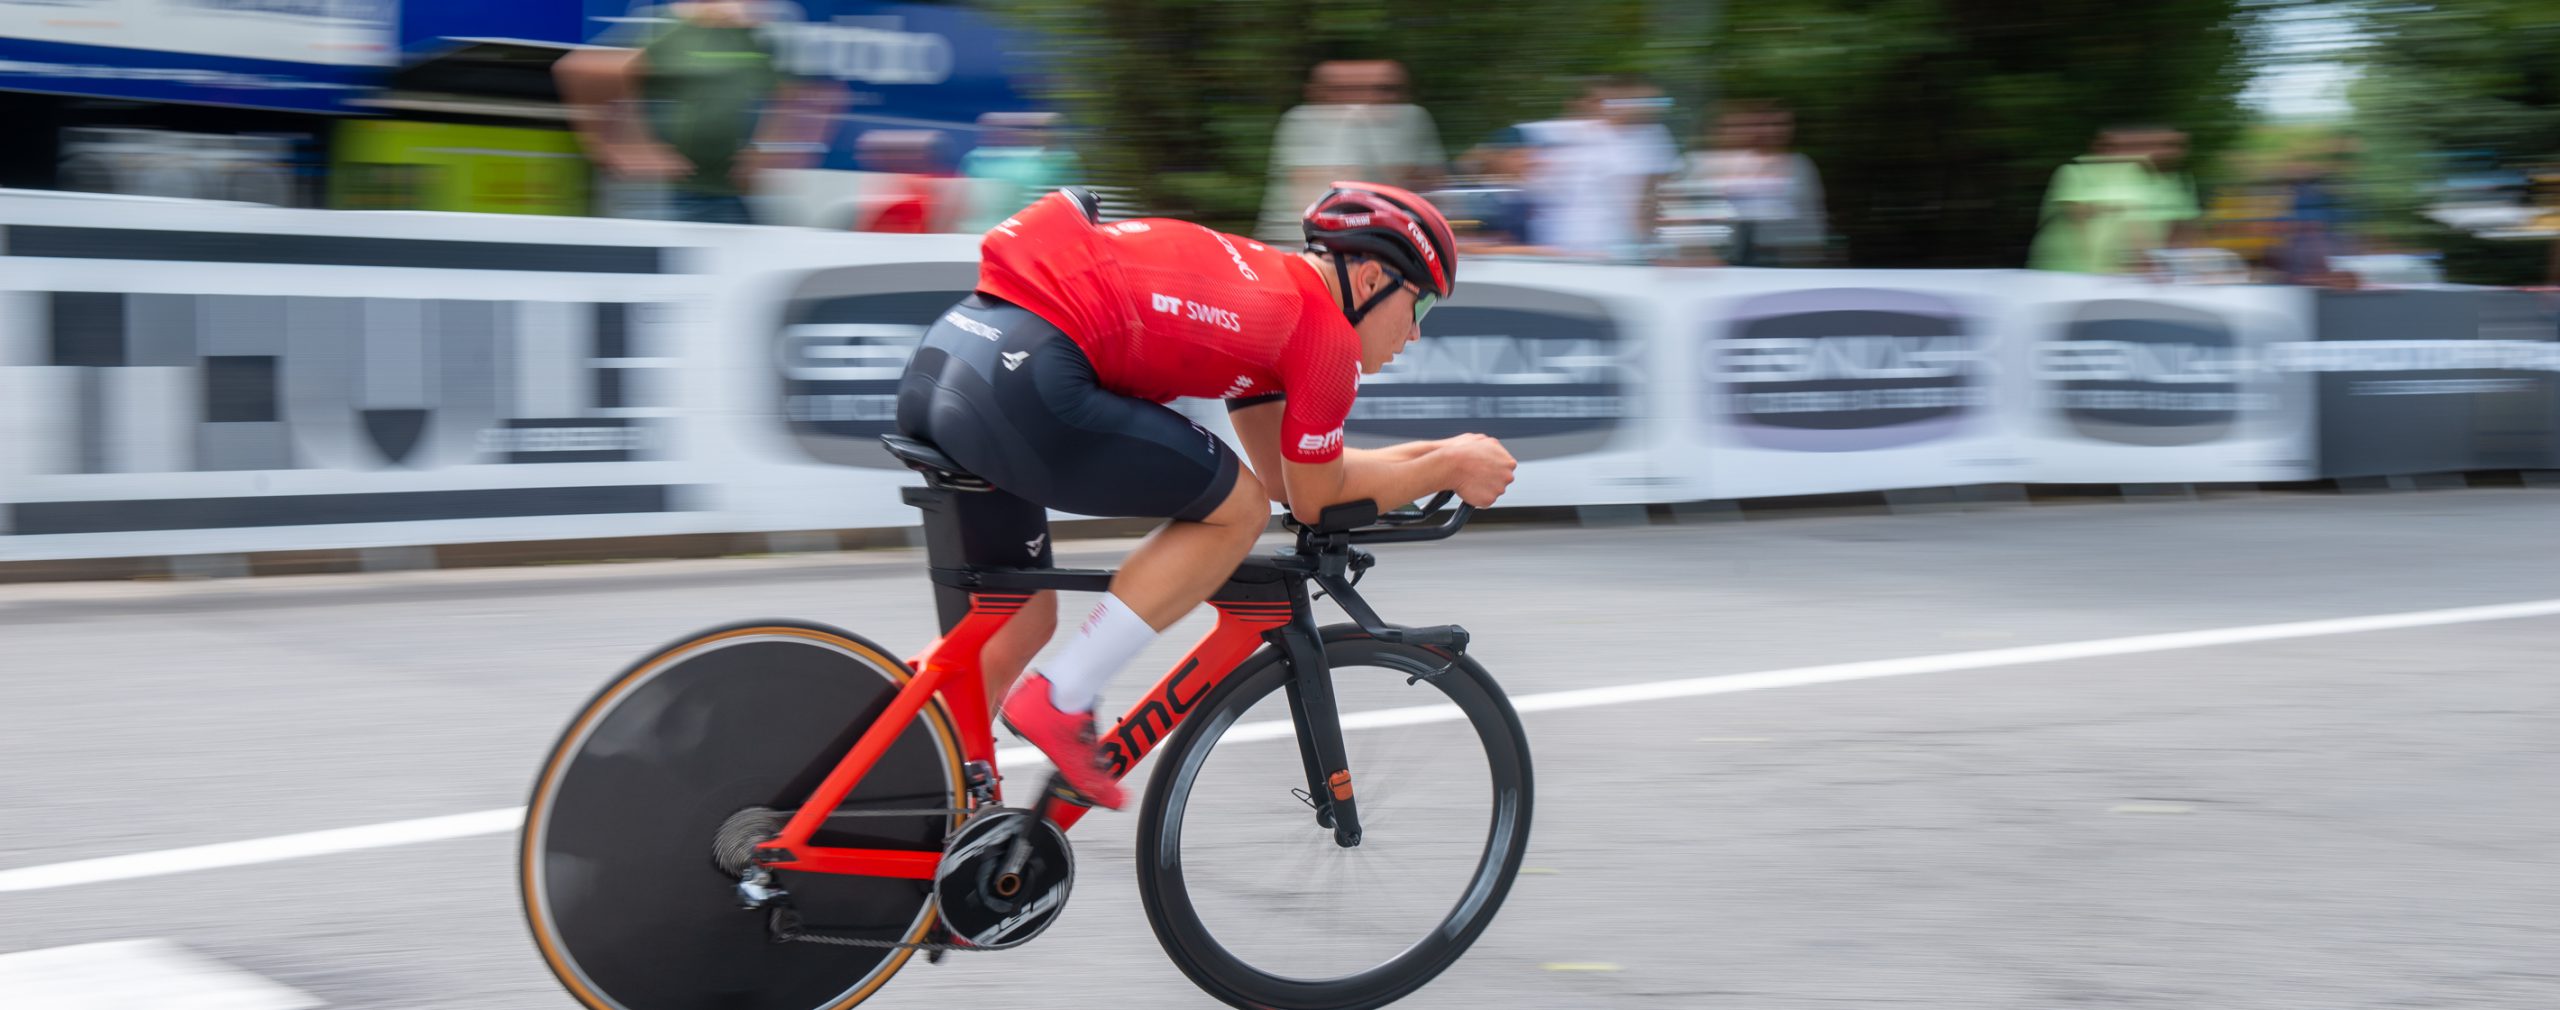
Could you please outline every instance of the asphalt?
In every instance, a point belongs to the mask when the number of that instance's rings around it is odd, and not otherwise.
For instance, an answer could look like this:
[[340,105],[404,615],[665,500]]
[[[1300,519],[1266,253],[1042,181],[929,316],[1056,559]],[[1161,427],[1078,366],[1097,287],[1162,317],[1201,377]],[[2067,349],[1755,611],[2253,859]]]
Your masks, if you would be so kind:
[[[1528,713],[1539,795],[1528,864],[1494,926],[1454,969],[1400,1007],[2528,1008],[2560,1007],[2559,617],[2532,617],[2074,659]],[[515,806],[563,722],[614,670],[689,629],[755,617],[812,618],[909,650],[935,630],[916,553],[882,553],[196,582],[0,586],[0,870]],[[1513,695],[2029,645],[2560,598],[2560,494],[2526,488],[2369,495],[2257,495],[2170,504],[2016,505],[1912,515],[1857,514],[1609,528],[1487,527],[1439,544],[1389,548],[1362,589],[1391,620],[1469,625],[1476,655]],[[510,835],[474,837],[0,895],[0,953],[160,937],[338,1008],[572,1007],[539,963],[516,910]],[[1098,813],[1075,831],[1080,883],[1055,929],[1023,949],[911,965],[869,1007],[1195,1007],[1212,1005],[1167,962],[1140,913],[1130,868],[1134,815]],[[1195,633],[1196,619],[1138,663],[1161,670]],[[1104,564],[1119,544],[1068,544],[1068,562]],[[1113,688],[1125,700],[1150,677],[1132,671]]]

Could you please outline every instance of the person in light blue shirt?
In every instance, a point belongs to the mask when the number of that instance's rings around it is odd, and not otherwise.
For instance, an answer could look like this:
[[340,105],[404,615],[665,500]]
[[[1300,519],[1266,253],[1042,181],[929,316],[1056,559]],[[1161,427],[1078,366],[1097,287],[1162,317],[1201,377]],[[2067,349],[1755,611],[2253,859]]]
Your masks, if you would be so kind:
[[1049,112],[990,112],[978,120],[986,139],[961,159],[961,174],[973,181],[961,231],[982,233],[1004,220],[1006,216],[1049,191],[1077,183],[1081,174],[1081,163],[1073,152],[1055,142],[1058,114]]

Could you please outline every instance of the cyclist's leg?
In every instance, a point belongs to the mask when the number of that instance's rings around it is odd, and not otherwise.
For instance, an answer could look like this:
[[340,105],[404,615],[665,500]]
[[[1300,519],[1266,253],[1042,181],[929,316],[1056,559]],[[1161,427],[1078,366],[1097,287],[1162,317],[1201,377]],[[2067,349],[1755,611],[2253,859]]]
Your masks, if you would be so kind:
[[1272,504],[1252,472],[1241,472],[1226,497],[1210,514],[1196,521],[1175,520],[1156,530],[1126,558],[1111,584],[1111,592],[1158,632],[1181,619],[1224,584],[1267,526]]
[[[1226,501],[1202,520],[1172,520],[1152,533],[1124,561],[1108,590],[1154,632],[1161,632],[1207,600],[1243,560],[1268,522],[1270,508],[1261,486],[1249,471],[1241,472]],[[1056,629],[1057,617],[1056,593],[1045,590],[1034,597],[983,649],[981,661],[989,698],[1000,700]],[[1115,665],[1099,674],[1102,680],[1117,672]]]
[[1041,666],[1055,706],[1067,714],[1093,711],[1104,685],[1164,629],[1195,608],[1229,577],[1269,518],[1269,502],[1257,480],[1227,444],[1165,406],[1103,390],[1088,363],[1071,341],[1059,340],[1057,354],[1035,354],[1023,370],[1039,391],[1041,416],[1023,421],[1064,435],[1043,450],[1061,478],[1035,499],[1070,512],[1105,515],[1159,515],[1171,518],[1125,560],[1107,595],[1081,623],[1076,636]]
[[[1226,443],[1162,405],[1105,390],[1074,341],[1032,312],[983,296],[974,296],[955,307],[928,332],[900,387],[899,425],[909,434],[935,443],[954,459],[1002,489],[1043,506],[1086,515],[1172,518],[1131,556],[1105,605],[1132,614],[1148,636],[1184,616],[1224,582],[1268,520],[1269,504],[1258,482]],[[1010,681],[1054,629],[1054,599],[1043,593],[981,654],[991,687]],[[1133,647],[1105,649],[1101,677],[1116,671]]]
[[1023,606],[989,641],[980,654],[987,699],[1000,700],[1036,654],[1049,640],[1055,630],[1057,618],[1056,591],[1041,591]]

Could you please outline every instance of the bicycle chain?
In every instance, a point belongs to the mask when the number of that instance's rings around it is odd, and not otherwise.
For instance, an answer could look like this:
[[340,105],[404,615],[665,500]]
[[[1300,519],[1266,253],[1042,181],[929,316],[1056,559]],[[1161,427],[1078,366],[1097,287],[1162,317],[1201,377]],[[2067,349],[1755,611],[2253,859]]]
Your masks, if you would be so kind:
[[[890,941],[811,931],[802,926],[797,912],[787,907],[775,907],[769,912],[768,927],[776,942],[798,942],[870,949],[915,950],[934,956],[950,952],[991,952],[989,948],[955,944]],[[846,817],[867,817],[969,815],[978,811],[956,807],[935,809],[838,811],[828,815],[830,819]]]
[[853,817],[901,817],[967,815],[974,813],[973,808],[960,807],[928,808],[910,809],[837,811],[826,815],[830,819]]
[[870,949],[915,950],[935,955],[956,951],[965,952],[991,952],[990,948],[944,943],[916,943],[880,940],[837,934],[810,931],[799,925],[797,913],[785,908],[774,908],[771,913],[768,927],[777,942],[799,942]]

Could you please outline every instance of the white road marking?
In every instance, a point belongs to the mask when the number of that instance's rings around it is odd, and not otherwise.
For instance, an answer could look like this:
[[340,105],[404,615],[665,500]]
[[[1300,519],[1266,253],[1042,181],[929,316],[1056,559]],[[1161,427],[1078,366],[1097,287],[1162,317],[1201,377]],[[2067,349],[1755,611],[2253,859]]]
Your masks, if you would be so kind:
[[309,995],[212,960],[162,938],[86,944],[0,955],[0,1006],[47,1010],[130,1010],[141,1006],[163,1010],[306,1010],[323,1004]]
[[514,830],[523,820],[523,807],[337,829],[102,858],[0,871],[0,892],[34,890],[272,862],[353,851],[476,836]]
[[[2560,598],[2513,603],[2156,634],[1813,666],[1609,686],[1517,696],[1511,699],[1517,712],[1532,713],[1884,678],[2368,632],[2560,616]],[[0,871],[0,892],[32,891],[513,831],[522,823],[523,807],[36,866]],[[1454,705],[1438,704],[1346,714],[1342,721],[1346,730],[1379,729],[1459,720],[1462,714]],[[1279,740],[1295,734],[1289,721],[1275,720],[1235,725],[1224,736],[1229,741]],[[1034,748],[1015,747],[998,751],[998,764],[1019,773],[1041,758]]]

